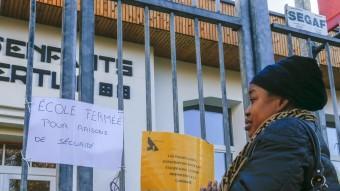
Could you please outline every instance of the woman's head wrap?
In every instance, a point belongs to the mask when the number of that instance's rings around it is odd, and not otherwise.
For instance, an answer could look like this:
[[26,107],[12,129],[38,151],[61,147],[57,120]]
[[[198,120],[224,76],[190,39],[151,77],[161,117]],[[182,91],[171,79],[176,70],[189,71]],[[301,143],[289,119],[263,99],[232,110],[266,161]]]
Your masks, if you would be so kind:
[[286,98],[293,103],[295,107],[312,111],[322,109],[327,102],[327,96],[324,84],[322,78],[322,74],[315,59],[305,57],[297,56],[291,56],[279,61],[277,64],[270,65],[266,67],[258,74],[254,77],[251,83],[259,86],[263,88],[269,92],[282,97]]

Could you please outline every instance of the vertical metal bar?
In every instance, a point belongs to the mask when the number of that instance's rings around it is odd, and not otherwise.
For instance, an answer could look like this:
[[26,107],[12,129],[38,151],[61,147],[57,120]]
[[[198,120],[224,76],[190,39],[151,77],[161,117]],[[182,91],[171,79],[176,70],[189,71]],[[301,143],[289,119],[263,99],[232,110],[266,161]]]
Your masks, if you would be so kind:
[[324,139],[325,143],[329,146],[328,139],[327,129],[326,122],[326,118],[325,114],[324,109],[317,111],[318,125],[319,125],[322,136]]
[[[287,44],[288,52],[288,56],[292,56],[293,54],[293,48],[292,35],[293,34],[289,33],[287,35]],[[285,7],[285,18],[286,24],[288,27],[288,21],[287,14],[288,4],[286,4]]]
[[239,49],[240,61],[240,67],[242,82],[242,86],[243,102],[244,110],[246,110],[249,104],[248,91],[248,87],[251,80],[255,75],[255,69],[253,52],[253,44],[251,36],[251,26],[249,6],[249,0],[235,0],[235,8],[236,14],[241,20],[242,26],[238,32]]
[[[81,13],[80,40],[80,48],[79,46],[80,53],[79,57],[80,61],[80,89],[79,100],[85,102],[90,103],[94,103],[94,0],[81,0]],[[77,191],[93,191],[93,169],[89,167],[77,166]]]
[[94,2],[91,0],[81,0],[81,13],[80,40],[79,54],[80,62],[80,89],[79,100],[85,102],[90,103],[94,103]]
[[[201,58],[200,39],[200,31],[199,22],[198,18],[195,18],[194,21],[195,41],[196,59],[197,73],[198,87],[199,101],[200,119],[201,135],[202,139],[206,139],[206,135],[205,116],[205,108],[204,101],[203,86],[202,67]],[[193,6],[197,7],[197,0],[193,0]]]
[[[328,138],[327,128],[326,121],[326,115],[324,109],[317,111],[318,123],[319,127],[320,125],[321,132],[324,139],[324,140],[329,147]],[[316,57],[317,62],[320,68],[320,58],[315,55],[312,56],[315,57]]]
[[178,97],[177,78],[177,71],[176,46],[176,42],[175,23],[175,15],[172,11],[172,13],[170,13],[170,33],[171,49],[171,53],[172,73],[172,84],[173,104],[173,108],[174,132],[179,133],[179,126],[178,107]]
[[22,170],[21,174],[20,191],[27,191],[28,164],[25,160],[27,146],[28,128],[29,130],[30,113],[30,106],[32,95],[32,83],[34,51],[35,34],[36,18],[36,0],[31,0],[30,3],[30,10],[29,25],[28,46],[28,58],[27,62],[26,79],[26,87],[25,108],[25,113],[23,134],[22,159]]
[[267,0],[250,0],[250,11],[252,31],[253,48],[255,60],[256,68],[256,74],[260,71],[266,66],[275,63],[274,59],[274,55],[272,41],[272,33],[270,27],[269,11],[268,10]]
[[[339,144],[340,142],[340,122],[338,110],[336,92],[335,87],[333,70],[331,60],[331,56],[329,43],[325,43],[326,57],[328,71],[328,75],[329,81],[333,108],[334,118],[337,134],[337,138]],[[338,145],[338,150],[340,154],[340,148]]]
[[287,35],[287,44],[288,52],[288,56],[292,56],[294,53],[293,52],[293,48],[292,35],[293,34],[289,33]]
[[145,62],[146,68],[145,66],[146,80],[146,105],[147,125],[147,129],[148,131],[152,131],[152,116],[151,97],[151,74],[150,55],[150,25],[149,12],[149,8],[147,5],[144,9],[144,25],[145,45]]
[[[224,143],[226,148],[226,161],[225,159],[226,165],[226,169],[228,169],[232,161],[230,146],[230,133],[228,108],[227,94],[226,85],[225,69],[224,58],[223,37],[223,29],[221,24],[220,23],[217,25],[218,39],[218,48],[219,56],[220,76],[220,82],[222,95],[222,99],[223,119],[224,139]],[[220,0],[216,0],[216,8],[217,12],[220,12]]]
[[310,38],[307,38],[308,52],[308,57],[313,58],[313,43]]
[[[119,0],[117,2],[118,13],[117,18],[117,53],[118,63],[117,61],[118,67],[118,90],[117,88],[118,94],[118,109],[122,111],[124,111],[123,83],[123,37],[123,31],[122,26],[123,28],[122,17],[122,2],[123,1]],[[123,145],[122,160],[121,165],[119,187],[121,191],[125,191],[125,151],[124,144],[125,146],[124,132],[124,128],[123,130]]]
[[[325,113],[323,109],[322,109],[318,111],[317,110],[316,114],[318,121],[318,127],[327,145],[328,145],[328,141],[327,130],[326,124]],[[312,42],[310,38],[307,38],[308,52],[308,57],[313,58],[314,58],[313,52],[314,42]],[[320,66],[319,61],[320,60],[316,59],[319,66]]]
[[[300,8],[308,11],[311,11],[311,5],[310,0],[295,0],[294,3],[295,1],[295,6],[296,8]],[[308,44],[305,39],[300,39],[302,38],[298,39],[300,45],[301,55],[303,56],[307,56],[309,55]]]
[[117,44],[118,52],[117,50],[118,56],[117,55],[118,59],[118,109],[120,110],[124,110],[124,106],[123,89],[123,66],[122,62],[123,58],[123,33],[122,26],[123,28],[122,17],[122,4],[121,0],[118,0],[118,11],[117,30]]
[[[61,74],[61,98],[68,99],[75,99],[76,81],[76,48],[77,18],[77,0],[68,0],[64,2],[62,30],[62,45]],[[60,164],[59,167],[58,185],[60,191],[71,191],[73,184],[73,165]]]

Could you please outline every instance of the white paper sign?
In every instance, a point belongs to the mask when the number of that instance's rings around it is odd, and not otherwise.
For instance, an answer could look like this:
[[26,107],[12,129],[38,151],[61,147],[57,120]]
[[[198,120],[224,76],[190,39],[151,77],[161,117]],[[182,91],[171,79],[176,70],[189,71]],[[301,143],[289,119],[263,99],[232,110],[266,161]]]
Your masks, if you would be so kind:
[[31,161],[42,162],[68,164],[82,166],[103,168],[111,170],[116,170],[121,166],[121,162],[123,146],[123,113],[120,111],[103,108],[90,104],[65,99],[51,98],[47,98],[33,97],[31,107],[31,114],[29,126],[28,143],[27,147],[26,158]]
[[288,25],[288,26],[310,32],[317,33],[323,35],[328,35],[326,17],[321,15],[314,14],[310,12],[303,9],[286,6],[286,18]]

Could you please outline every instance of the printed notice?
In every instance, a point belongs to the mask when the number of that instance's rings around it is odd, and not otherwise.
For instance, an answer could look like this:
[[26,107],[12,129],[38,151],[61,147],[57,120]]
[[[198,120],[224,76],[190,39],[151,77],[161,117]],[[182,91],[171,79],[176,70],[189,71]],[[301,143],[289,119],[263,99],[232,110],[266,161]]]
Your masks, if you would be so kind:
[[292,7],[286,5],[285,9],[286,15],[286,19],[288,26],[298,29],[323,35],[327,36],[328,34],[326,17],[322,15],[313,14],[312,12],[304,10],[304,9]]
[[154,132],[144,132],[142,140],[142,150],[141,183],[141,191],[183,191],[200,190],[201,187],[206,187],[209,181],[214,181],[214,157],[213,146],[203,140],[189,136],[174,133]]
[[26,156],[27,160],[38,162],[57,163],[81,166],[102,168],[114,170],[118,169],[121,165],[122,152],[123,148],[123,113],[120,111],[99,107],[92,104],[71,100],[54,98],[48,98],[34,97],[30,108],[31,112],[28,136],[28,142]]

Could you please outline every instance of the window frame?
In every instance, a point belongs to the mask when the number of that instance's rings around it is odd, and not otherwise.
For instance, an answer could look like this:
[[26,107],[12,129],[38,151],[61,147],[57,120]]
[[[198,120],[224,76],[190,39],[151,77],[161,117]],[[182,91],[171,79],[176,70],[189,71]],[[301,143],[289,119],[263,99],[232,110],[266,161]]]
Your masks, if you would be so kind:
[[[233,127],[232,122],[233,124],[232,117],[232,107],[229,106],[228,109],[228,117],[229,127],[230,133],[229,131],[230,143],[230,151],[232,156],[235,152],[235,148],[234,143],[235,143],[234,138],[234,134]],[[226,145],[213,144],[214,146],[214,154],[219,153],[223,153],[224,155],[224,167],[225,167],[224,171],[228,170],[227,169],[226,158]],[[205,104],[204,107],[205,107],[205,111],[212,112],[221,113],[223,119],[223,110],[222,106],[220,106]],[[184,113],[187,111],[191,110],[195,110],[199,111],[199,106],[196,102],[195,104],[184,106],[183,107],[183,120],[185,121]],[[226,131],[223,127],[223,137],[226,137]],[[184,134],[186,134],[185,131],[185,125],[183,129],[184,130]],[[222,127],[223,125],[223,120],[222,122]],[[223,141],[225,144],[225,139]]]
[[[228,109],[228,119],[229,127],[230,133],[229,131],[230,142],[230,146],[233,147],[234,147],[234,135],[232,123],[232,109],[230,106]],[[211,112],[220,113],[222,114],[222,118],[223,118],[223,108],[219,106],[214,106],[206,104],[205,105],[205,111]],[[197,104],[194,105],[186,106],[183,107],[183,115],[185,111],[192,110],[198,110],[199,112],[199,105]],[[223,129],[224,137],[226,136],[226,132],[224,128]],[[184,134],[185,132],[185,125],[184,127]],[[225,148],[225,145],[221,145],[219,146],[224,146]],[[183,116],[184,120],[186,119]],[[222,122],[223,124],[223,121]],[[225,143],[225,140],[224,141]]]

